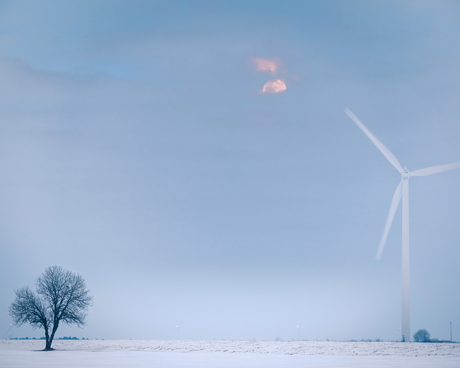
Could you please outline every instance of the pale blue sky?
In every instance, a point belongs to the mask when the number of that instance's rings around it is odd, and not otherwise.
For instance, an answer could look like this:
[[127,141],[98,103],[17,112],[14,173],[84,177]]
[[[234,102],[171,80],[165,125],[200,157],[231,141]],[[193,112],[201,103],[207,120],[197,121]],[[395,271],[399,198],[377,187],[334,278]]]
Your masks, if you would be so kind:
[[[95,297],[85,329],[61,327],[58,334],[83,337],[172,339],[179,338],[272,339],[399,339],[401,287],[401,216],[398,212],[381,262],[374,258],[399,174],[342,111],[348,106],[409,170],[460,161],[460,37],[460,5],[453,1],[192,1],[188,2],[134,1],[0,1],[0,251],[0,335],[6,332],[10,322],[7,310],[16,289],[33,282],[46,267],[57,264],[84,275]],[[459,299],[460,170],[411,180],[411,270],[412,332],[426,327],[435,338],[448,339],[450,321],[460,329]],[[260,94],[263,85],[275,76],[255,70],[251,57],[277,59],[281,64],[276,77],[284,80],[288,90],[279,94]],[[17,336],[41,336],[41,332],[24,327],[14,330]]]

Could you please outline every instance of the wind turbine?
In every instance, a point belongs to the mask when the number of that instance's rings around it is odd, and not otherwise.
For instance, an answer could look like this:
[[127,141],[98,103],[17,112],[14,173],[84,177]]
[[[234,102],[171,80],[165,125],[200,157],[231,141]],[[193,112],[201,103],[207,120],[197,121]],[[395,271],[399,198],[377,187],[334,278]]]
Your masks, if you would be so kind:
[[402,177],[401,181],[397,187],[392,200],[388,216],[376,256],[376,260],[380,260],[396,211],[402,198],[402,340],[410,343],[410,270],[409,243],[409,177],[414,176],[425,176],[434,174],[460,167],[460,162],[430,167],[409,172],[407,168],[403,168],[397,159],[362,123],[349,109],[345,109],[345,112],[375,145],[395,168],[401,173]]

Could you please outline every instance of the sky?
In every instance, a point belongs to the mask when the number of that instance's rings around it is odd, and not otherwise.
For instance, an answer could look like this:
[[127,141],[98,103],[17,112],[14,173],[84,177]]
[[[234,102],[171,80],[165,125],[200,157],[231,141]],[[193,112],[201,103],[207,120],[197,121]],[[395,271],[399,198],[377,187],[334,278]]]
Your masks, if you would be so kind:
[[[84,328],[61,326],[56,335],[111,339],[219,339],[397,340],[401,339],[401,213],[398,209],[381,261],[374,260],[393,194],[401,176],[343,111],[348,107],[394,154],[410,170],[460,161],[460,4],[455,1],[115,1],[96,0],[72,2],[44,1],[0,1],[0,337],[40,337],[44,333],[25,325],[8,330],[12,321],[7,312],[17,289],[29,285],[49,266],[58,265],[84,276],[94,298]],[[436,338],[449,340],[449,325],[452,321],[454,340],[460,341],[460,226],[460,169],[410,180],[411,301],[411,333],[425,327]]]

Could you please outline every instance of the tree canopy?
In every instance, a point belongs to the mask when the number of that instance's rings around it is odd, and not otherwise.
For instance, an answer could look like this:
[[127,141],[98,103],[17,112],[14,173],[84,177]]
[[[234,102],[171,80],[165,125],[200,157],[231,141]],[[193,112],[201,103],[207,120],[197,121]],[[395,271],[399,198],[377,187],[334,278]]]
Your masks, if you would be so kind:
[[413,335],[415,342],[429,342],[431,341],[430,337],[430,333],[425,329],[420,329]]

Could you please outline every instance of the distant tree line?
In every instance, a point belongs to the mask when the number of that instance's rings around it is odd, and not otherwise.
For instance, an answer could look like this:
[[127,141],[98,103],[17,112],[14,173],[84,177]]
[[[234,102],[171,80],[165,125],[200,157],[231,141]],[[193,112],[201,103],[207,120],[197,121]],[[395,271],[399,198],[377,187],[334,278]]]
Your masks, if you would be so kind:
[[[13,338],[15,337],[10,337],[9,340],[45,340],[46,338],[47,337],[42,337],[38,338],[34,337],[31,338],[27,337],[19,337]],[[57,340],[79,340],[81,338],[74,337],[70,337],[61,337],[54,339]],[[84,337],[80,340],[87,340],[91,340],[88,338],[84,338]]]

